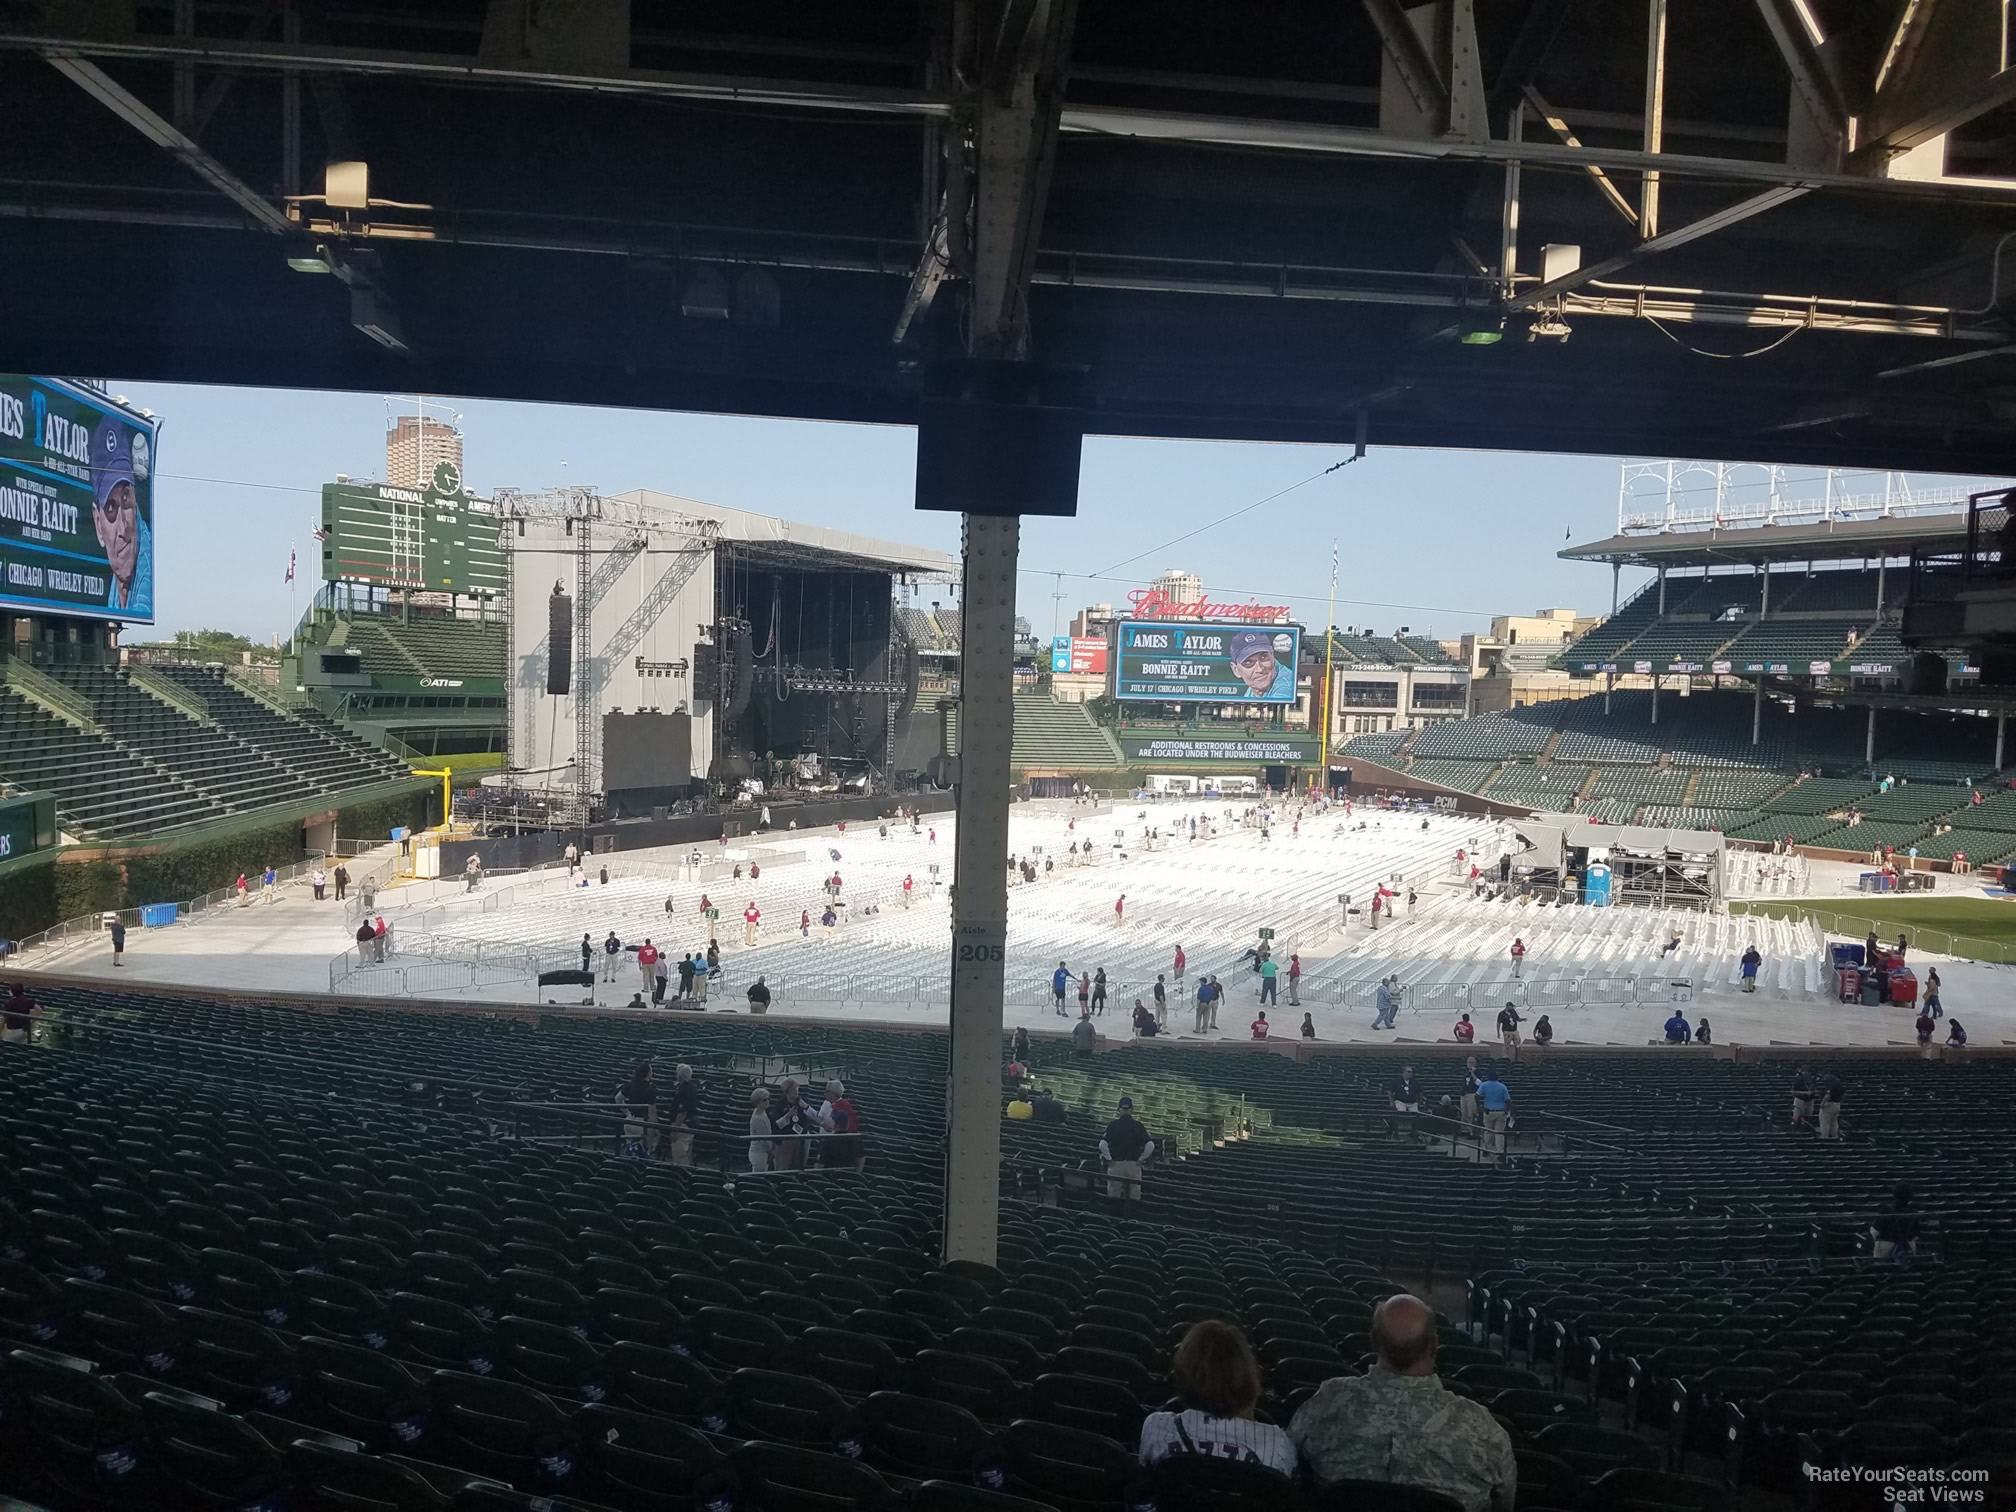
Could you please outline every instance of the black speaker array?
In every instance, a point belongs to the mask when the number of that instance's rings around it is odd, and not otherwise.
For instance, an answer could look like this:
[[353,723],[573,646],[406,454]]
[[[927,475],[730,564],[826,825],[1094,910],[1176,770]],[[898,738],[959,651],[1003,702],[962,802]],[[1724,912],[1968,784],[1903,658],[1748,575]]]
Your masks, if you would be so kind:
[[736,621],[733,642],[733,652],[735,660],[734,684],[728,715],[730,719],[737,718],[746,711],[753,693],[755,674],[752,627],[747,620]]
[[1915,695],[1941,695],[1946,694],[1949,670],[1946,656],[1937,653],[1919,652],[1912,656],[1907,675],[1906,692]]
[[552,695],[567,695],[571,688],[571,668],[574,616],[574,603],[567,594],[556,592],[549,598],[549,618],[547,692]]

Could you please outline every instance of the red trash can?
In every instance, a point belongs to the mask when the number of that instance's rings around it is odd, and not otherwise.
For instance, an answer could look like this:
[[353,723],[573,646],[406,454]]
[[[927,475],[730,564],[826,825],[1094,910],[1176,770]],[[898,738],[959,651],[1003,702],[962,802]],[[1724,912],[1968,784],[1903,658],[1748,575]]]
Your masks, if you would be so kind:
[[1918,984],[1914,973],[1908,968],[1901,967],[1891,970],[1890,979],[1891,1001],[1893,1005],[1908,1006],[1915,1005],[1918,993]]

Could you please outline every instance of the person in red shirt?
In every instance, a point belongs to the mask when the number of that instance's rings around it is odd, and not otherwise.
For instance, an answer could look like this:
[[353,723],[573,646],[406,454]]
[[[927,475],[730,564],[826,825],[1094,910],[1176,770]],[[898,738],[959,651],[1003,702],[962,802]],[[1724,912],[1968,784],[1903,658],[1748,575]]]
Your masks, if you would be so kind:
[[1265,1011],[1261,1010],[1251,1026],[1250,1032],[1252,1040],[1259,1041],[1267,1039],[1269,1034],[1269,1025]]
[[1175,981],[1179,984],[1183,983],[1186,966],[1186,957],[1183,948],[1179,943],[1175,950],[1173,965],[1173,974]]
[[752,898],[744,910],[745,934],[745,945],[752,946],[757,942],[758,930],[761,914],[754,900]]
[[913,875],[906,874],[902,884],[903,905],[907,910],[911,905],[914,888]]
[[1289,995],[1289,1006],[1299,1006],[1299,982],[1302,972],[1298,953],[1292,953],[1288,969]]
[[703,892],[697,911],[700,917],[704,918],[712,905],[708,895]]
[[809,938],[809,927],[810,919],[808,910],[801,910],[801,938]]
[[1455,1039],[1462,1043],[1472,1043],[1474,1039],[1474,1026],[1467,1012],[1460,1015],[1459,1019],[1452,1029],[1452,1033]]
[[1510,948],[1510,955],[1514,966],[1515,980],[1523,975],[1523,960],[1527,952],[1522,938],[1516,937]]
[[1124,911],[1125,897],[1123,893],[1116,901],[1114,908],[1115,925],[1120,926],[1124,921]]
[[656,969],[659,953],[648,936],[636,953],[643,984],[643,992],[648,996],[654,996],[663,991],[657,984]]
[[1372,902],[1370,916],[1370,928],[1376,931],[1379,926],[1379,922],[1383,906],[1383,895],[1376,890]]

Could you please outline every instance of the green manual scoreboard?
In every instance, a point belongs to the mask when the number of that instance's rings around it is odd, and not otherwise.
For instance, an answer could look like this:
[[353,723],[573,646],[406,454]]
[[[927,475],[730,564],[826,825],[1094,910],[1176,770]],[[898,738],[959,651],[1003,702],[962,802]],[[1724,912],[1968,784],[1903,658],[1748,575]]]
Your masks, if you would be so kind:
[[425,489],[366,483],[327,483],[322,490],[322,578],[327,581],[361,582],[381,587],[479,595],[502,595],[508,587],[508,570],[493,503],[469,496],[453,463],[442,462]]

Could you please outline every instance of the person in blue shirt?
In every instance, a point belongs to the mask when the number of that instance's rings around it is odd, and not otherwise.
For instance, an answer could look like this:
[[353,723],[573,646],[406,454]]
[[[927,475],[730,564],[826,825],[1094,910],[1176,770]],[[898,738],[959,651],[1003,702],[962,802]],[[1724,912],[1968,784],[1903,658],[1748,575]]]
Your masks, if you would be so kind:
[[1065,999],[1067,991],[1072,981],[1072,975],[1064,962],[1060,961],[1052,977],[1051,983],[1056,1016],[1066,1016]]
[[1234,673],[1247,687],[1247,699],[1293,703],[1295,695],[1295,670],[1292,663],[1284,664],[1277,658],[1277,652],[1285,652],[1292,643],[1292,636],[1279,635],[1288,645],[1277,643],[1277,631],[1242,631],[1231,636],[1228,651]]
[[1676,1009],[1671,1017],[1664,1024],[1665,1039],[1668,1043],[1683,1044],[1690,1043],[1692,1039],[1692,1028],[1683,1013]]
[[1512,1098],[1508,1088],[1492,1073],[1478,1084],[1477,1097],[1483,1111],[1484,1133],[1484,1153],[1502,1156],[1506,1147],[1506,1131],[1510,1122]]

